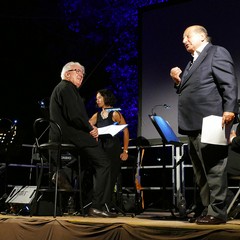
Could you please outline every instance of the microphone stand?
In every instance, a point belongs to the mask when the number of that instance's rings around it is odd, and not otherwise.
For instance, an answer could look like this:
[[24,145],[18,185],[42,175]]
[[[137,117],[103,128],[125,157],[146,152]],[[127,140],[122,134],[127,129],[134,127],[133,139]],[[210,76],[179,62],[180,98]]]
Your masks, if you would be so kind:
[[171,107],[171,106],[164,103],[165,104],[159,104],[152,107],[151,114],[154,116],[156,116],[156,113],[153,111],[158,107],[162,107],[166,109],[172,108]]

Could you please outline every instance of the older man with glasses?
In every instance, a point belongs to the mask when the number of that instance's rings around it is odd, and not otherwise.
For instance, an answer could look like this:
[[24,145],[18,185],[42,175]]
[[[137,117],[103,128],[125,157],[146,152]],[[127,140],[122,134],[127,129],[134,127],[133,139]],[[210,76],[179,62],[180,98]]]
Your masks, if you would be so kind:
[[[81,85],[85,74],[85,68],[79,62],[68,62],[63,68],[61,74],[61,80],[53,90],[50,100],[50,118],[58,123],[62,127],[63,141],[75,144],[84,156],[83,160],[88,161],[94,170],[93,181],[93,185],[92,204],[88,214],[93,217],[116,217],[116,215],[105,210],[105,206],[110,202],[111,198],[109,189],[110,187],[110,159],[108,159],[104,151],[98,146],[98,129],[90,124],[83,100],[79,93],[78,89]],[[56,140],[58,137],[54,131],[54,129],[51,129],[50,136],[50,140]]]

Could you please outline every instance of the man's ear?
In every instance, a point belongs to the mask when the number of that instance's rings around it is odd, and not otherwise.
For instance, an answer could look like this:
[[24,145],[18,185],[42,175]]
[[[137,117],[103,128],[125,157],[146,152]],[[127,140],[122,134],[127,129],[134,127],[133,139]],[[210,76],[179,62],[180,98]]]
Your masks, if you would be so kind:
[[201,40],[203,43],[206,39],[206,36],[203,34],[201,34]]
[[68,72],[65,73],[65,78],[68,79],[70,75],[70,73]]

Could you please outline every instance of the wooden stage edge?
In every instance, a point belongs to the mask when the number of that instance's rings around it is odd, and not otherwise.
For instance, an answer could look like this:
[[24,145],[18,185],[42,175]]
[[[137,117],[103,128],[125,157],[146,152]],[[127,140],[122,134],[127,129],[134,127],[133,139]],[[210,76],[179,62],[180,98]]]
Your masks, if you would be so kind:
[[194,223],[190,223],[186,220],[163,220],[164,216],[162,213],[145,213],[147,212],[134,216],[120,216],[116,218],[97,218],[77,216],[59,216],[55,218],[51,216],[24,216],[0,215],[0,239],[7,239],[11,240],[18,239],[27,239],[42,240],[47,239],[56,240],[63,239],[70,240],[74,239],[105,240],[131,240],[160,239],[213,239],[221,240],[222,239],[240,239],[240,219],[230,220],[225,224],[215,225],[198,225]]

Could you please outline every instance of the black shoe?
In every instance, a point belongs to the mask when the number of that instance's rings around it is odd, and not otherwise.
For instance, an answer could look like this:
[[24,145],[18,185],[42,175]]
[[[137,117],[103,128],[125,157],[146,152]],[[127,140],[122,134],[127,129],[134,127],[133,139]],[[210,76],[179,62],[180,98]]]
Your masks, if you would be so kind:
[[[73,189],[67,178],[67,177],[63,172],[59,171],[58,176],[58,188],[61,189],[65,189],[67,191],[72,191]],[[55,185],[56,181],[56,173],[54,173],[52,177],[52,181]]]
[[95,208],[90,208],[88,214],[88,216],[93,217],[100,217],[107,218],[105,217],[113,218],[117,217],[117,214],[111,213],[112,212],[102,211]]
[[190,219],[189,220],[190,223],[198,223],[201,219],[206,217],[206,214],[201,214],[200,216],[196,217],[194,217]]
[[195,213],[193,217],[188,219],[188,222],[193,223],[197,223],[199,220],[207,215],[208,209],[206,206],[202,211],[200,214],[200,211],[196,209]]
[[6,215],[10,213],[10,209],[6,209],[6,210],[0,212],[1,215]]
[[206,216],[208,211],[208,207],[198,207],[200,208],[196,208],[194,212],[195,213],[194,216],[197,220],[198,217],[201,217]]
[[210,215],[206,215],[206,216],[199,218],[196,220],[196,224],[203,225],[212,225],[225,224],[226,222],[225,220],[218,218],[215,217]]

